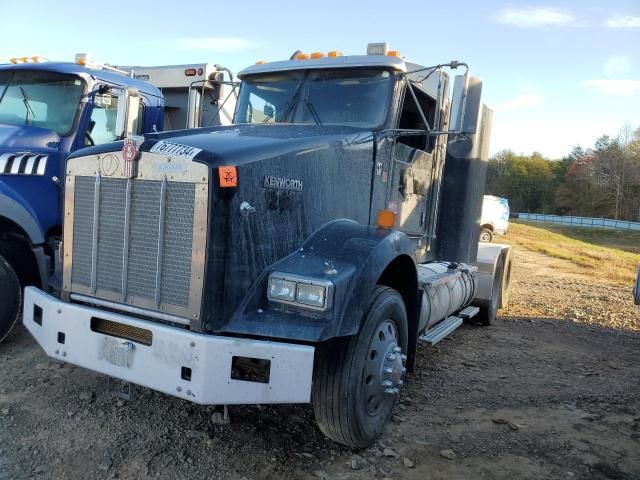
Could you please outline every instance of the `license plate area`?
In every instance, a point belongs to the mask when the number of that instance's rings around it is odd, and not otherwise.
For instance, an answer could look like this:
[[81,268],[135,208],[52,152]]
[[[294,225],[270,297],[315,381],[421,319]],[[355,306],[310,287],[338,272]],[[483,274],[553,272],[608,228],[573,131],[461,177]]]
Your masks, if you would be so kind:
[[135,348],[135,344],[127,340],[109,337],[104,336],[100,344],[98,354],[99,359],[120,367],[131,368],[133,364]]

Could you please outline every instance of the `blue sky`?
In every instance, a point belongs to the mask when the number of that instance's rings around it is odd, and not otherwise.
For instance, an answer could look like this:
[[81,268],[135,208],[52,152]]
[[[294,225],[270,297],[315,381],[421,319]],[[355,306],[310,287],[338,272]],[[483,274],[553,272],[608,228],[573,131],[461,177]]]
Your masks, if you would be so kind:
[[[76,52],[86,52],[99,61],[115,64],[155,65],[200,62],[220,63],[236,71],[258,60],[287,59],[296,48],[306,52],[340,50],[345,54],[363,54],[368,42],[386,41],[410,60],[427,65],[456,59],[470,63],[472,73],[484,79],[484,101],[495,110],[491,152],[506,148],[525,153],[536,150],[554,159],[565,155],[576,143],[588,148],[600,134],[615,135],[625,122],[640,127],[640,0],[530,2],[458,0],[451,9],[445,2],[418,0],[399,2],[331,0],[319,1],[219,2],[183,0],[177,1],[161,0],[102,5],[67,0],[47,1],[25,0],[4,5],[0,35],[0,63],[14,56],[40,55],[52,60],[72,60]],[[234,11],[234,5],[243,5],[242,10]]]

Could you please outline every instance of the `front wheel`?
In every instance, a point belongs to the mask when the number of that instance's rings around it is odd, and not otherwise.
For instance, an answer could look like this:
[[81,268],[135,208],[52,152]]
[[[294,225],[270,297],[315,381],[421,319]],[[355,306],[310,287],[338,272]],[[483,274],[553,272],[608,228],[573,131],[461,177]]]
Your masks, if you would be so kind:
[[481,228],[480,232],[480,236],[479,240],[482,242],[489,243],[493,240],[493,235],[492,231],[487,228]]
[[408,330],[406,309],[401,296],[396,290],[379,285],[373,292],[369,308],[363,319],[359,334],[350,337],[331,340],[318,348],[313,386],[313,409],[318,426],[325,435],[338,442],[354,448],[363,448],[373,443],[381,434],[391,415],[398,398],[403,376],[408,342]]
[[9,263],[0,255],[0,290],[2,297],[2,301],[0,301],[0,342],[4,340],[17,322],[19,315],[21,304],[21,287],[17,275]]

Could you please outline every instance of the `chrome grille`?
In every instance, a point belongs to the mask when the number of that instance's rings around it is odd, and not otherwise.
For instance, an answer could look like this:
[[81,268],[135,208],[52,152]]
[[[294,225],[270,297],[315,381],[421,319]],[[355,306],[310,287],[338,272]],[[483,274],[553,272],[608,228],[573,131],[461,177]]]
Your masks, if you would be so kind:
[[72,240],[71,290],[109,300],[184,314],[190,306],[192,281],[194,216],[196,211],[196,184],[187,182],[119,178],[76,176],[74,180]]

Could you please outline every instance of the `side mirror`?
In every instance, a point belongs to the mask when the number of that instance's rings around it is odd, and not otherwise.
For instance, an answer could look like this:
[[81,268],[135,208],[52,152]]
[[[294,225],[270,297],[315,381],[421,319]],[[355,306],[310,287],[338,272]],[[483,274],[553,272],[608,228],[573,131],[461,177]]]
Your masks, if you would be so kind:
[[450,121],[450,129],[458,133],[473,134],[477,133],[480,116],[482,106],[481,102],[482,82],[479,78],[466,75],[459,75],[455,77],[452,97]]
[[636,281],[634,287],[634,302],[636,305],[640,305],[640,265],[638,268]]
[[133,135],[137,133],[138,117],[141,99],[138,90],[134,87],[129,87],[125,89],[122,89],[118,95],[117,111],[115,133],[117,138],[124,138]]

